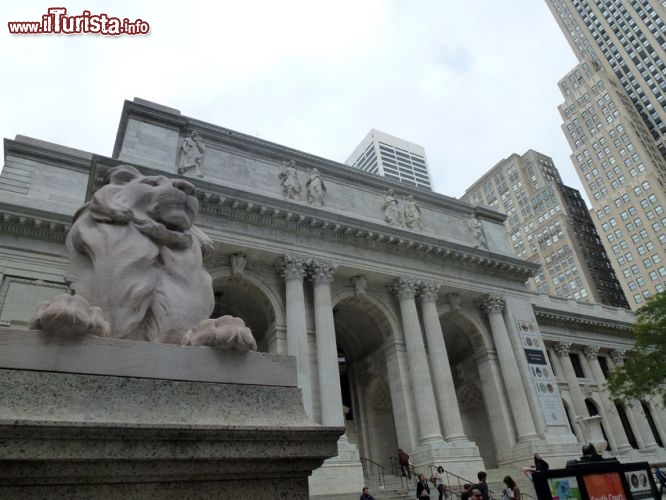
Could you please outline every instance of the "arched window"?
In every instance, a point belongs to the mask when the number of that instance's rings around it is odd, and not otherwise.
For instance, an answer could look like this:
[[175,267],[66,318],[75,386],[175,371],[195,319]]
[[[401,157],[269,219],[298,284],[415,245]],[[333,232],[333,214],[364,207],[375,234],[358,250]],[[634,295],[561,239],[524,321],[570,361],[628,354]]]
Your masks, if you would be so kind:
[[575,433],[572,418],[571,420],[570,412],[569,408],[566,402],[562,399],[562,401],[565,412],[569,425],[571,431],[575,436]]
[[[590,416],[596,416],[600,414],[596,405],[594,401],[590,399],[586,399],[585,402],[589,415]],[[607,436],[602,420],[600,423],[600,425],[603,437],[607,444],[607,450],[611,450],[612,448]]]
[[624,406],[620,403],[615,403],[616,408],[620,419],[628,439],[629,443],[634,449],[639,449],[638,444],[634,433],[629,422]]
[[645,414],[646,418],[648,422],[656,443],[661,447],[664,447],[663,442],[660,436],[653,417],[650,406],[645,402],[641,400],[641,405]]

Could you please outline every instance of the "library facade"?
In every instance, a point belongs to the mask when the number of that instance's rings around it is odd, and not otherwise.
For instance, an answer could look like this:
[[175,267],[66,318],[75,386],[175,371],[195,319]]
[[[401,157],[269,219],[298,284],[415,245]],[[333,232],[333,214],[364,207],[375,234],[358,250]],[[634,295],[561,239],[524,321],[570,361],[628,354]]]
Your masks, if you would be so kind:
[[74,214],[102,183],[105,171],[119,165],[130,165],[145,175],[187,180],[196,187],[200,210],[197,224],[215,243],[205,252],[204,263],[213,280],[216,316],[227,314],[243,318],[254,334],[260,351],[295,356],[305,412],[315,423],[346,428],[334,456],[310,477],[311,496],[358,493],[372,470],[382,465],[389,474],[398,447],[407,451],[418,470],[436,464],[465,478],[474,478],[479,470],[517,471],[538,451],[555,467],[580,455],[581,443],[593,440],[598,426],[608,442],[608,452],[622,460],[666,461],[666,413],[658,400],[630,406],[613,402],[604,387],[606,374],[633,348],[631,311],[535,294],[525,284],[539,266],[515,257],[506,239],[503,214],[425,190],[406,186],[338,163],[190,118],[171,108],[138,99],[125,102],[111,158],[21,136],[4,142],[5,165],[0,178],[0,319],[2,327],[25,328],[37,304],[65,290],[66,253],[64,242]]

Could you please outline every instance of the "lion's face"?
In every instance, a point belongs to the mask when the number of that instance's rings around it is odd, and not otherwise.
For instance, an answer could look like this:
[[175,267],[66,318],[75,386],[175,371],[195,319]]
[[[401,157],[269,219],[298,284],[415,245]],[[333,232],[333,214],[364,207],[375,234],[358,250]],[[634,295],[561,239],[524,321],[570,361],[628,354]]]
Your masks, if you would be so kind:
[[149,219],[162,224],[172,231],[183,232],[190,229],[198,213],[199,205],[195,196],[195,187],[187,181],[180,179],[172,179],[162,176],[144,176],[130,166],[119,166],[109,171],[108,176],[109,183],[95,194],[90,208],[97,220],[121,223],[134,219]]
[[125,198],[132,201],[131,205],[136,217],[141,218],[141,214],[165,225],[168,229],[176,231],[185,231],[191,227],[198,213],[199,207],[198,202],[194,195],[195,189],[193,185],[186,181],[178,179],[169,179],[163,176],[151,176],[149,177],[141,177],[126,183],[121,195]]

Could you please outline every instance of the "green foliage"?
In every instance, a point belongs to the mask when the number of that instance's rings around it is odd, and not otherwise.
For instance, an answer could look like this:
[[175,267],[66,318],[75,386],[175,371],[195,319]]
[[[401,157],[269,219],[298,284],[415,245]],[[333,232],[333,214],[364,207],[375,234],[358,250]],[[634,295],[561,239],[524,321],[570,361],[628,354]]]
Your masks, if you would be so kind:
[[666,404],[666,292],[662,292],[654,296],[641,308],[636,313],[637,321],[634,328],[636,341],[634,349],[624,364],[616,368],[610,375],[608,381],[608,386],[613,398],[628,402],[647,399],[652,396],[661,396]]

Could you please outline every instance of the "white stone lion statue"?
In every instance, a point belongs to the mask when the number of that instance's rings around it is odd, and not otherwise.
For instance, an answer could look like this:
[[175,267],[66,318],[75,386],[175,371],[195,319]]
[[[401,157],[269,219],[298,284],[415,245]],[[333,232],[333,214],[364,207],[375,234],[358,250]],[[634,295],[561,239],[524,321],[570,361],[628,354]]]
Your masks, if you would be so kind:
[[212,279],[203,266],[202,246],[211,245],[208,237],[192,224],[200,209],[193,185],[181,179],[170,179],[163,176],[144,176],[131,166],[124,165],[110,169],[105,176],[105,185],[74,215],[74,222],[66,240],[69,257],[69,268],[65,278],[72,294],[60,294],[51,301],[40,304],[29,327],[54,333],[89,334],[118,338],[189,345],[216,345],[239,350],[256,349],[256,343],[250,331],[241,319],[228,316],[209,320],[214,307]]

